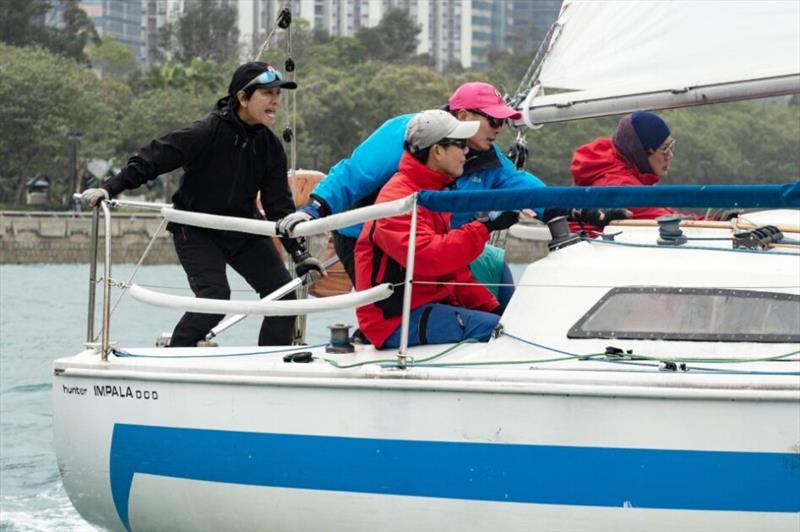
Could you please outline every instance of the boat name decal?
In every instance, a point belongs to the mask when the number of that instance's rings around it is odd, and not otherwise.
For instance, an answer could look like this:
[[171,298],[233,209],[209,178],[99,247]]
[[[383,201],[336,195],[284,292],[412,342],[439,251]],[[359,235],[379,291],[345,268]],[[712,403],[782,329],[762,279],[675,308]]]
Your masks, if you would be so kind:
[[158,400],[158,392],[155,390],[146,390],[136,389],[129,386],[109,385],[94,385],[94,396],[99,397],[113,397],[129,399]]

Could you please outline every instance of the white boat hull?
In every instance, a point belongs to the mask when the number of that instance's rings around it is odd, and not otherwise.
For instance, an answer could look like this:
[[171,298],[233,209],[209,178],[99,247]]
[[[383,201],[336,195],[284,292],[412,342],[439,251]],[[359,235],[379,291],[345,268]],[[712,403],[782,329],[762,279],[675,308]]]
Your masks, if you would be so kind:
[[638,530],[664,527],[689,530],[798,530],[800,526],[800,398],[795,377],[776,376],[749,387],[729,376],[708,387],[707,376],[683,374],[635,374],[603,383],[595,377],[576,378],[577,371],[496,371],[368,369],[359,373],[293,364],[263,365],[260,374],[230,369],[224,374],[164,366],[130,372],[119,359],[104,370],[89,352],[57,365],[54,389],[55,444],[65,488],[77,509],[88,521],[111,529],[152,530]]

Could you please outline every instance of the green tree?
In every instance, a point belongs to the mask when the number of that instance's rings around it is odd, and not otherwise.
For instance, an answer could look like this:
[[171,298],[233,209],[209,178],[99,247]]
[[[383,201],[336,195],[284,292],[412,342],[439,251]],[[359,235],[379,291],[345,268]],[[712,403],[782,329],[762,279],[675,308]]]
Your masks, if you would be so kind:
[[92,42],[86,48],[86,54],[92,66],[96,68],[104,75],[118,80],[125,81],[131,78],[134,73],[139,71],[139,64],[130,48],[121,42],[108,36],[104,36],[96,43]]
[[178,19],[174,25],[166,25],[162,30],[161,42],[167,48],[170,55],[181,62],[189,62],[195,57],[222,63],[239,57],[239,34],[237,24],[237,12],[235,7],[227,5],[221,6],[213,0],[199,0],[190,5]]
[[415,56],[419,41],[418,36],[421,30],[414,22],[405,10],[397,8],[387,11],[377,26],[373,28],[361,28],[356,35],[368,52],[371,59],[392,62],[406,62]]
[[92,150],[108,136],[113,126],[114,110],[106,105],[109,99],[105,91],[110,89],[90,71],[74,62],[40,49],[21,48],[0,44],[0,122],[3,126],[0,130],[0,201],[20,204],[24,194],[24,186],[27,179],[37,174],[59,176],[68,174],[67,163],[73,135],[78,133],[83,137],[82,145]]
[[189,90],[195,95],[211,92],[223,92],[229,80],[229,70],[232,74],[233,68],[219,65],[213,61],[203,59],[196,57],[187,64],[173,63],[169,62],[158,66],[151,67],[143,78],[132,83],[137,92],[144,92],[156,89],[180,89]]
[[[667,122],[677,142],[677,148],[670,172],[663,182],[667,184],[688,183],[695,184],[775,182],[786,182],[800,178],[800,111],[798,107],[763,101],[729,103],[661,111],[657,113]],[[599,137],[611,137],[621,116],[615,116],[544,125],[541,129],[526,132],[531,155],[525,167],[551,185],[568,185],[572,183],[570,165],[575,148]],[[508,147],[513,139],[506,133],[500,140],[502,147]]]
[[[17,46],[40,45],[55,53],[83,62],[86,60],[84,49],[87,43],[98,39],[97,32],[89,18],[80,6],[78,0],[3,0],[0,4],[0,41]],[[45,17],[54,7],[61,16],[56,26],[49,26],[44,24]]]

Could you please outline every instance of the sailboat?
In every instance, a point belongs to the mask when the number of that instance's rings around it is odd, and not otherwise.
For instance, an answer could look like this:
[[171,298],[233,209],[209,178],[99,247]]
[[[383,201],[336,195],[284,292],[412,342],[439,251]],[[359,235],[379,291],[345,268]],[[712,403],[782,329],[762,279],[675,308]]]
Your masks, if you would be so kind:
[[[549,256],[527,266],[490,342],[409,347],[405,336],[398,353],[351,343],[345,331],[333,326],[329,344],[312,346],[169,348],[112,345],[110,230],[106,230],[102,327],[94,343],[94,297],[91,293],[86,350],[54,361],[54,442],[64,486],[76,509],[91,523],[112,530],[636,530],[660,528],[700,530],[798,530],[800,521],[800,228],[800,181],[781,185],[561,188],[477,193],[431,192],[302,223],[295,232],[303,237],[370,219],[416,212],[418,205],[443,212],[570,205],[578,207],[668,206],[761,208],[731,223],[702,225],[670,220],[649,225],[608,226],[602,238],[583,239],[554,224]],[[614,20],[616,25],[677,24],[691,36],[708,27],[710,18],[685,26],[710,8],[706,3],[651,2],[645,3],[623,3],[565,2],[534,80],[562,91],[520,100],[530,127],[552,120],[538,112],[593,114],[600,112],[578,82],[546,81],[572,45],[590,49],[610,41],[598,20]],[[129,294],[143,304],[227,314],[292,315],[363,304],[391,296],[394,286],[313,300],[244,302],[205,300],[164,294],[133,284]],[[753,44],[780,56],[771,44],[790,25],[795,49],[800,41],[800,6],[793,2],[731,2],[717,21],[746,17]],[[201,226],[274,235],[274,224],[190,213],[161,206],[163,218]],[[800,91],[800,60],[790,54],[789,86],[777,89],[771,83],[760,94]],[[600,99],[612,103],[606,114],[647,107],[638,99],[620,105],[605,86]],[[720,28],[704,40],[712,44],[738,36]],[[674,43],[649,26],[651,38],[669,50]],[[638,48],[612,52],[609,57],[637,56]],[[706,99],[705,84],[683,84]],[[404,294],[413,290],[412,266],[408,267]],[[638,97],[645,92],[632,82],[621,85]],[[108,225],[111,202],[100,205]],[[681,97],[668,87],[659,97]],[[739,74],[755,72],[742,64]]]

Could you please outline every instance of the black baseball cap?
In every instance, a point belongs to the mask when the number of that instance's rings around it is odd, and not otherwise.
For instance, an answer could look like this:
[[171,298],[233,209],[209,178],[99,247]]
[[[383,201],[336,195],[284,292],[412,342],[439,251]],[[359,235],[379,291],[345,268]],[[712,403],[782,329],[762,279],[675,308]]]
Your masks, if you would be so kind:
[[239,66],[234,73],[228,88],[229,95],[233,96],[239,91],[252,86],[267,87],[279,87],[287,89],[297,89],[297,84],[293,81],[285,80],[282,73],[267,63],[261,62],[249,62]]

